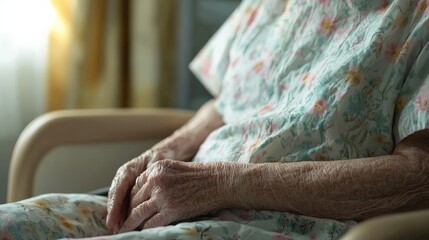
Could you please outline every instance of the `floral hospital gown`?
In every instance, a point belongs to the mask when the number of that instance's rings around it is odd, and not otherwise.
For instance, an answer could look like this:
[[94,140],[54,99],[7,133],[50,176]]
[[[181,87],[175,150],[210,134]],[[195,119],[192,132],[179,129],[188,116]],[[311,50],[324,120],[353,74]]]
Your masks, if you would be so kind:
[[[328,161],[388,155],[399,141],[415,132],[429,127],[429,0],[244,0],[232,15],[191,64],[191,68],[211,93],[217,98],[216,107],[223,117],[226,125],[211,134],[199,150],[193,161],[204,162],[226,161],[246,163],[312,161]],[[116,239],[337,239],[355,222],[315,218],[282,212],[246,210],[225,210],[170,226],[106,237]],[[29,238],[33,238],[82,237],[109,234],[105,226],[105,198],[85,195],[46,195],[38,198],[0,206],[0,236],[20,239],[20,234]]]

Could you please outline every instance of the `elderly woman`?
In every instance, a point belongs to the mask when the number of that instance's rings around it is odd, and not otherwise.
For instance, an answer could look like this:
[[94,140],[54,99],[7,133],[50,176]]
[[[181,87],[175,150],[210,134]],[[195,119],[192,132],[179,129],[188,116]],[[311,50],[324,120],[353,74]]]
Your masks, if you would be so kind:
[[344,0],[245,0],[191,64],[191,68],[216,99],[204,105],[190,122],[145,153],[121,167],[113,180],[108,198],[85,195],[48,195],[0,207],[1,236],[17,236],[21,234],[55,237],[61,236],[76,237],[121,233],[111,238],[118,239],[134,238],[155,239],[303,239],[337,239],[356,221],[383,214],[429,207],[429,0]]

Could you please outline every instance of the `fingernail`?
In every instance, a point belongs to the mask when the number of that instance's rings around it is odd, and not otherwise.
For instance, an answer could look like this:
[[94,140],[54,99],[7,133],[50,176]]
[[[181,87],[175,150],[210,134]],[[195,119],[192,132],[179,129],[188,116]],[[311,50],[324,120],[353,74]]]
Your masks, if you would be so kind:
[[109,228],[114,228],[114,226],[112,226],[111,220],[109,216],[107,216],[106,219],[106,226]]

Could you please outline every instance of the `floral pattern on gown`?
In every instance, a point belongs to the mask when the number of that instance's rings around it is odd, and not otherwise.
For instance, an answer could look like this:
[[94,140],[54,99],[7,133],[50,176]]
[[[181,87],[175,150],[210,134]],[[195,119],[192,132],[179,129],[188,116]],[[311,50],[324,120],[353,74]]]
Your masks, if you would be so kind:
[[[397,143],[414,132],[429,128],[429,0],[349,0],[345,1],[323,0],[243,0],[239,7],[197,56],[190,66],[193,72],[216,98],[216,106],[227,124],[211,134],[199,150],[193,161],[204,162],[225,161],[247,163],[311,161],[329,161],[377,156],[390,154]],[[110,236],[110,232],[105,228],[106,198],[87,195],[46,195],[16,203],[0,206],[0,239],[23,239],[102,236],[95,239],[337,239],[356,222],[317,218],[282,212],[247,210],[226,210],[164,227]]]

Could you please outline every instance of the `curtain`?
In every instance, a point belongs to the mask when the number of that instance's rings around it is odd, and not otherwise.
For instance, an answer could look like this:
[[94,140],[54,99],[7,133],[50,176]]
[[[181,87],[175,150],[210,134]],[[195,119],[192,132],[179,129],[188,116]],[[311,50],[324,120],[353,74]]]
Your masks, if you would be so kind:
[[175,105],[174,100],[175,77],[176,71],[176,61],[177,57],[176,52],[176,25],[178,1],[166,0],[147,0],[143,1],[137,0],[133,1],[131,46],[133,50],[131,55],[132,59],[131,107],[171,107]]
[[142,107],[172,106],[175,69],[175,30],[176,0],[170,0],[12,0],[0,0],[0,159],[0,203],[5,203],[5,199],[9,162],[14,144],[21,131],[31,120],[47,111],[71,108]]
[[51,0],[60,16],[58,22],[51,32],[50,39],[48,94],[48,110],[77,108],[151,107],[171,106],[173,102],[173,95],[175,59],[175,9],[176,1],[166,0],[69,0]]
[[124,53],[121,42],[121,23],[126,16],[122,16],[122,3],[128,0],[107,0],[51,0],[61,16],[57,25],[52,29],[50,37],[50,51],[48,89],[48,110],[79,108],[95,108],[120,107],[121,103],[120,96],[120,84],[128,79],[121,79],[121,60]]
[[6,187],[7,181],[9,162],[14,144],[18,136],[25,126],[33,119],[45,111],[45,88],[47,63],[48,35],[50,26],[56,16],[49,1],[50,0],[42,0],[38,1],[30,0],[0,0],[0,119],[0,203],[5,202]]

